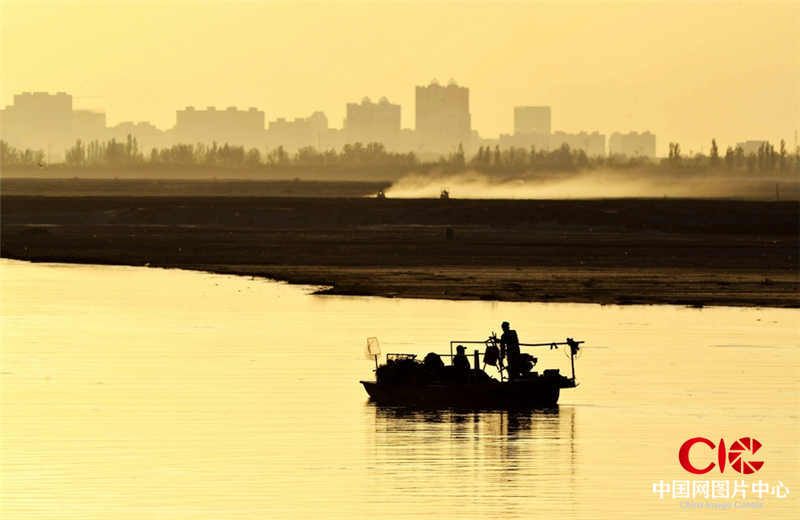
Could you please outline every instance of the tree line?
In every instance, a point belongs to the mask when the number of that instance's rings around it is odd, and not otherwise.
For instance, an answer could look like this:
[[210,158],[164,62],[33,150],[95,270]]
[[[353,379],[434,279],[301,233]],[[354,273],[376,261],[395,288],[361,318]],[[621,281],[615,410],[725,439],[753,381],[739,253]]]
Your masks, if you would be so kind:
[[19,150],[0,140],[0,166],[21,168],[66,167],[71,169],[96,168],[186,169],[219,168],[236,170],[317,171],[354,171],[366,169],[379,169],[389,175],[436,170],[448,173],[470,170],[499,175],[511,175],[532,172],[571,172],[589,169],[638,169],[692,172],[714,170],[751,173],[800,171],[800,147],[792,154],[787,151],[785,141],[781,141],[777,149],[771,143],[762,143],[755,153],[746,154],[741,147],[728,147],[724,155],[720,153],[716,140],[712,140],[709,154],[683,155],[679,143],[669,143],[669,157],[658,159],[615,155],[590,157],[582,149],[572,149],[566,144],[554,150],[514,147],[502,149],[498,146],[481,146],[471,158],[467,158],[462,145],[455,152],[436,161],[421,161],[413,152],[401,153],[389,151],[380,143],[357,143],[344,145],[341,150],[319,150],[309,146],[290,154],[282,146],[266,151],[227,144],[177,144],[162,148],[152,148],[149,153],[142,150],[136,138],[130,135],[125,140],[89,141],[78,140],[66,151],[64,163],[46,166],[43,150]]
[[679,143],[669,143],[669,156],[661,162],[672,168],[707,169],[722,169],[731,171],[762,172],[776,172],[796,171],[800,170],[800,146],[796,149],[794,155],[787,150],[785,140],[781,140],[777,149],[770,142],[764,142],[760,144],[755,152],[746,154],[742,147],[727,147],[725,154],[721,155],[716,140],[712,139],[709,155],[701,154],[682,156]]
[[32,167],[43,166],[45,159],[45,153],[41,150],[37,150],[27,149],[21,150],[8,145],[5,141],[0,140],[0,167],[5,167],[9,166],[16,167]]

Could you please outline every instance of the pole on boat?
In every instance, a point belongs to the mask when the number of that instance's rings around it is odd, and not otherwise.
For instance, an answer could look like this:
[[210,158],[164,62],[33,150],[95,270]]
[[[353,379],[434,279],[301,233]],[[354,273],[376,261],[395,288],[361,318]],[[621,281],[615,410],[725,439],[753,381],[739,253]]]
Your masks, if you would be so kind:
[[475,348],[474,353],[474,368],[476,373],[478,372],[479,368],[479,350]]
[[577,351],[580,347],[579,346],[581,342],[576,342],[571,338],[567,338],[566,342],[570,349],[570,357],[572,373],[572,380],[574,384],[575,378],[574,358]]
[[570,345],[570,351],[571,355],[570,355],[572,374],[572,378],[573,382],[575,381],[575,377],[574,358],[574,351]]

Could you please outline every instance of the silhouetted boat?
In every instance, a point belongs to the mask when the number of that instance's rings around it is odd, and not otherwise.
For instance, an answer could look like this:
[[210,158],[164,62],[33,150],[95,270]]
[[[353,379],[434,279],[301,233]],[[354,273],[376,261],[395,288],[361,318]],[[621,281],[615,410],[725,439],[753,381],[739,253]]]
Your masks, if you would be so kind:
[[[451,354],[428,354],[423,362],[418,361],[415,354],[388,353],[386,364],[378,365],[377,339],[369,338],[367,352],[376,361],[376,381],[361,381],[371,400],[379,404],[419,407],[496,408],[549,408],[557,405],[561,389],[576,387],[574,360],[583,342],[568,338],[566,342],[558,342],[534,344],[520,344],[521,347],[542,347],[557,348],[561,346],[568,348],[572,371],[572,378],[561,375],[558,369],[545,370],[540,374],[528,368],[524,373],[509,380],[503,377],[503,367],[500,363],[501,380],[494,379],[479,367],[479,350],[474,350],[472,367],[459,371],[455,367],[442,365],[439,356],[452,356],[453,344],[485,344],[488,350],[483,353],[486,368],[487,352],[496,347],[495,336],[484,342],[472,341],[451,341]],[[433,360],[432,355],[439,359],[439,367]],[[369,340],[374,340],[375,347],[370,348]]]

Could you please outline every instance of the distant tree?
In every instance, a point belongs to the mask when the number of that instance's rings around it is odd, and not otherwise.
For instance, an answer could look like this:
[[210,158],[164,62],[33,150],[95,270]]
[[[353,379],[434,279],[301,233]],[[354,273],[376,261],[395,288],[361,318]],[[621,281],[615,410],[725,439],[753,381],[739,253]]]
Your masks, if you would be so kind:
[[795,170],[796,170],[800,171],[800,145],[797,145],[795,149],[795,161],[794,159],[795,166]]
[[288,155],[282,146],[278,146],[278,147],[274,149],[268,154],[267,159],[270,165],[275,166],[285,166],[288,162]]
[[735,157],[734,156],[734,151],[729,145],[726,150],[725,158],[725,162],[727,169],[731,170],[734,166]]
[[579,149],[576,154],[576,158],[575,165],[581,169],[585,168],[589,165],[589,161],[588,157],[586,153],[583,149]]
[[478,165],[482,164],[483,162],[483,146],[480,146],[478,151],[475,157],[473,158],[473,162]]
[[456,154],[453,159],[453,164],[454,168],[458,171],[463,171],[465,168],[465,156],[463,147],[462,143],[459,143]]
[[12,155],[12,151],[16,152],[13,148],[8,145],[4,140],[0,140],[0,167],[9,165],[14,163],[14,155]]
[[767,158],[767,169],[773,171],[777,169],[779,156],[774,147],[771,143],[767,143],[766,150],[767,155],[766,160]]
[[65,156],[65,161],[68,165],[73,166],[83,166],[86,161],[86,152],[82,142],[79,138],[72,147],[66,151]]
[[745,166],[746,161],[744,151],[741,146],[737,146],[734,151],[734,164],[737,168],[741,168]]
[[674,166],[679,166],[682,161],[680,153],[680,147],[679,143],[675,142],[676,143],[670,143],[670,163]]
[[756,170],[758,163],[758,159],[756,154],[750,153],[746,158],[746,164],[748,172],[752,173]]
[[712,167],[716,167],[719,162],[719,154],[717,144],[714,138],[712,140],[710,152],[710,162]]

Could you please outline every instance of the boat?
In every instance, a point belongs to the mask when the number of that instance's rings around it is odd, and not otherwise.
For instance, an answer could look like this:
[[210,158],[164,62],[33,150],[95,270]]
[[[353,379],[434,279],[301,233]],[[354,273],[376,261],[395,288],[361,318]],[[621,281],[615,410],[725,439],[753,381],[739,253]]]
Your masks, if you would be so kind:
[[[418,407],[487,408],[514,409],[524,408],[533,409],[556,408],[561,390],[578,387],[575,375],[575,360],[584,342],[568,338],[562,342],[555,342],[520,344],[520,348],[564,348],[570,359],[571,377],[560,374],[560,369],[546,369],[541,373],[531,370],[538,362],[537,358],[527,353],[521,353],[522,364],[519,373],[510,376],[499,355],[499,339],[493,334],[485,341],[450,341],[450,354],[429,353],[421,362],[414,353],[386,353],[386,363],[379,364],[380,350],[377,338],[367,338],[367,355],[375,361],[376,380],[372,381],[360,381],[372,402],[383,405]],[[473,353],[472,367],[459,370],[454,365],[447,366],[441,361],[442,357],[454,358],[453,349],[465,345],[484,345],[484,352],[476,348]],[[499,379],[490,376],[484,371],[488,365],[495,366],[499,374]],[[483,354],[483,367],[479,369],[479,361]]]

